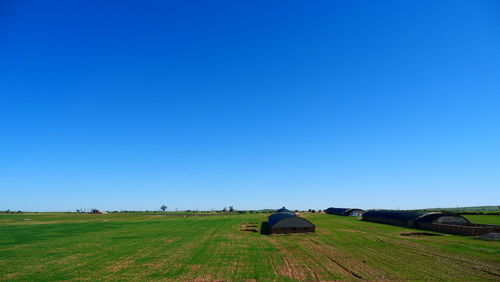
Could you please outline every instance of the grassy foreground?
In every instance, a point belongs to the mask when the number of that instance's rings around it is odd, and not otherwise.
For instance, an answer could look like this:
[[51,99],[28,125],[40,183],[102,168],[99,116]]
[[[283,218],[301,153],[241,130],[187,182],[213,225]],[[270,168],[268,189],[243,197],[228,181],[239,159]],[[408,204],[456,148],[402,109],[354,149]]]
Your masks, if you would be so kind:
[[[120,279],[159,280],[286,280],[385,279],[410,280],[500,280],[500,242],[482,241],[470,237],[450,236],[404,236],[399,234],[422,231],[360,221],[354,218],[317,214],[304,214],[317,225],[317,233],[306,235],[266,235],[239,231],[243,223],[266,221],[266,215],[255,214],[194,217],[110,214],[105,215],[67,214],[13,214],[0,216],[0,280],[116,280]],[[500,217],[493,217],[487,221],[493,223]]]

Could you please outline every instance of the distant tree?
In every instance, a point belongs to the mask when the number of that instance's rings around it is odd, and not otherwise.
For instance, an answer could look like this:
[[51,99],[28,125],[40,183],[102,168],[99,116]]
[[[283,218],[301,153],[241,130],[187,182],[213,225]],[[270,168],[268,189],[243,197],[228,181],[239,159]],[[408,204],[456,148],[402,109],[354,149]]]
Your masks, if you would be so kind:
[[160,208],[164,213],[167,208],[167,206],[163,205],[160,207]]
[[229,212],[234,212],[234,207],[232,206],[229,207]]

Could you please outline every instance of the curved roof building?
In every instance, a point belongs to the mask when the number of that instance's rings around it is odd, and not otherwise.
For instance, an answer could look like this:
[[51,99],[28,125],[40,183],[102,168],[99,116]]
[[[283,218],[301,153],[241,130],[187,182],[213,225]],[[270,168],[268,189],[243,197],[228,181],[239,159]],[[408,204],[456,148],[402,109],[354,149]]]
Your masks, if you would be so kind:
[[372,210],[364,213],[361,220],[401,226],[418,228],[419,224],[432,223],[458,225],[470,225],[470,221],[459,215],[451,213],[433,212],[428,213],[405,211],[396,211],[384,210],[376,211]]
[[325,213],[334,215],[349,216],[362,216],[365,212],[365,211],[361,209],[351,208],[335,208],[331,207],[327,209],[326,208]]
[[269,218],[269,225],[271,233],[277,234],[284,233],[300,233],[315,232],[315,225],[305,218],[299,217],[293,212],[290,211],[283,208],[282,211],[272,214]]
[[296,215],[294,214],[296,213],[292,211],[287,209],[284,207],[281,208],[275,211],[277,212],[274,213],[288,213]]

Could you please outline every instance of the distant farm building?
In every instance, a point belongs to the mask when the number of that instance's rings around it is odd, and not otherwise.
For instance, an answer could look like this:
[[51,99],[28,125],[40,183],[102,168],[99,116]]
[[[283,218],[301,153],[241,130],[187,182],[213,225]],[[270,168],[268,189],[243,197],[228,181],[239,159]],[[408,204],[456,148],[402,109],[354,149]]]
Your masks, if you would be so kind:
[[294,214],[296,213],[292,211],[287,209],[284,207],[281,208],[275,211],[275,213],[289,213]]
[[95,214],[107,214],[107,212],[105,211],[100,210],[96,209],[90,209],[92,210],[88,213]]
[[347,216],[362,216],[366,211],[361,209],[351,208],[335,208],[331,207],[327,209],[326,208],[325,213],[334,215]]
[[299,217],[292,211],[283,208],[278,210],[269,217],[269,225],[271,233],[275,234],[292,233],[302,233],[315,232],[315,225],[306,219]]
[[420,224],[425,223],[443,223],[456,225],[460,225],[464,226],[471,223],[465,218],[459,215],[438,212],[434,213],[427,213],[404,211],[376,210],[378,211],[368,211],[363,214],[363,220],[368,221],[388,224],[401,226],[408,227],[413,227],[417,228]]
[[459,235],[480,235],[492,232],[500,232],[500,226],[483,224],[476,224],[472,223],[463,216],[451,213],[435,212],[424,213],[420,212],[402,211],[395,211],[381,210],[379,211],[368,211],[362,215],[362,220],[367,221],[401,226],[406,227],[423,229]]

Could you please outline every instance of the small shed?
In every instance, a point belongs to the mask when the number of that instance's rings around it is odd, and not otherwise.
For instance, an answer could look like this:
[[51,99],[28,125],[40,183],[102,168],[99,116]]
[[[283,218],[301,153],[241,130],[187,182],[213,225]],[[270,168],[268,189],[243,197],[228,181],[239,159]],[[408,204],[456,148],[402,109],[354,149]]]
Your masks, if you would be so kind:
[[325,213],[334,215],[347,216],[362,216],[366,211],[361,209],[353,208],[335,208],[331,207],[327,209],[326,208]]
[[285,210],[279,209],[283,211],[273,213],[269,218],[269,225],[271,233],[275,234],[298,233],[304,233],[315,232],[315,225],[308,220],[302,217],[298,217],[295,213],[288,210],[284,211]]

